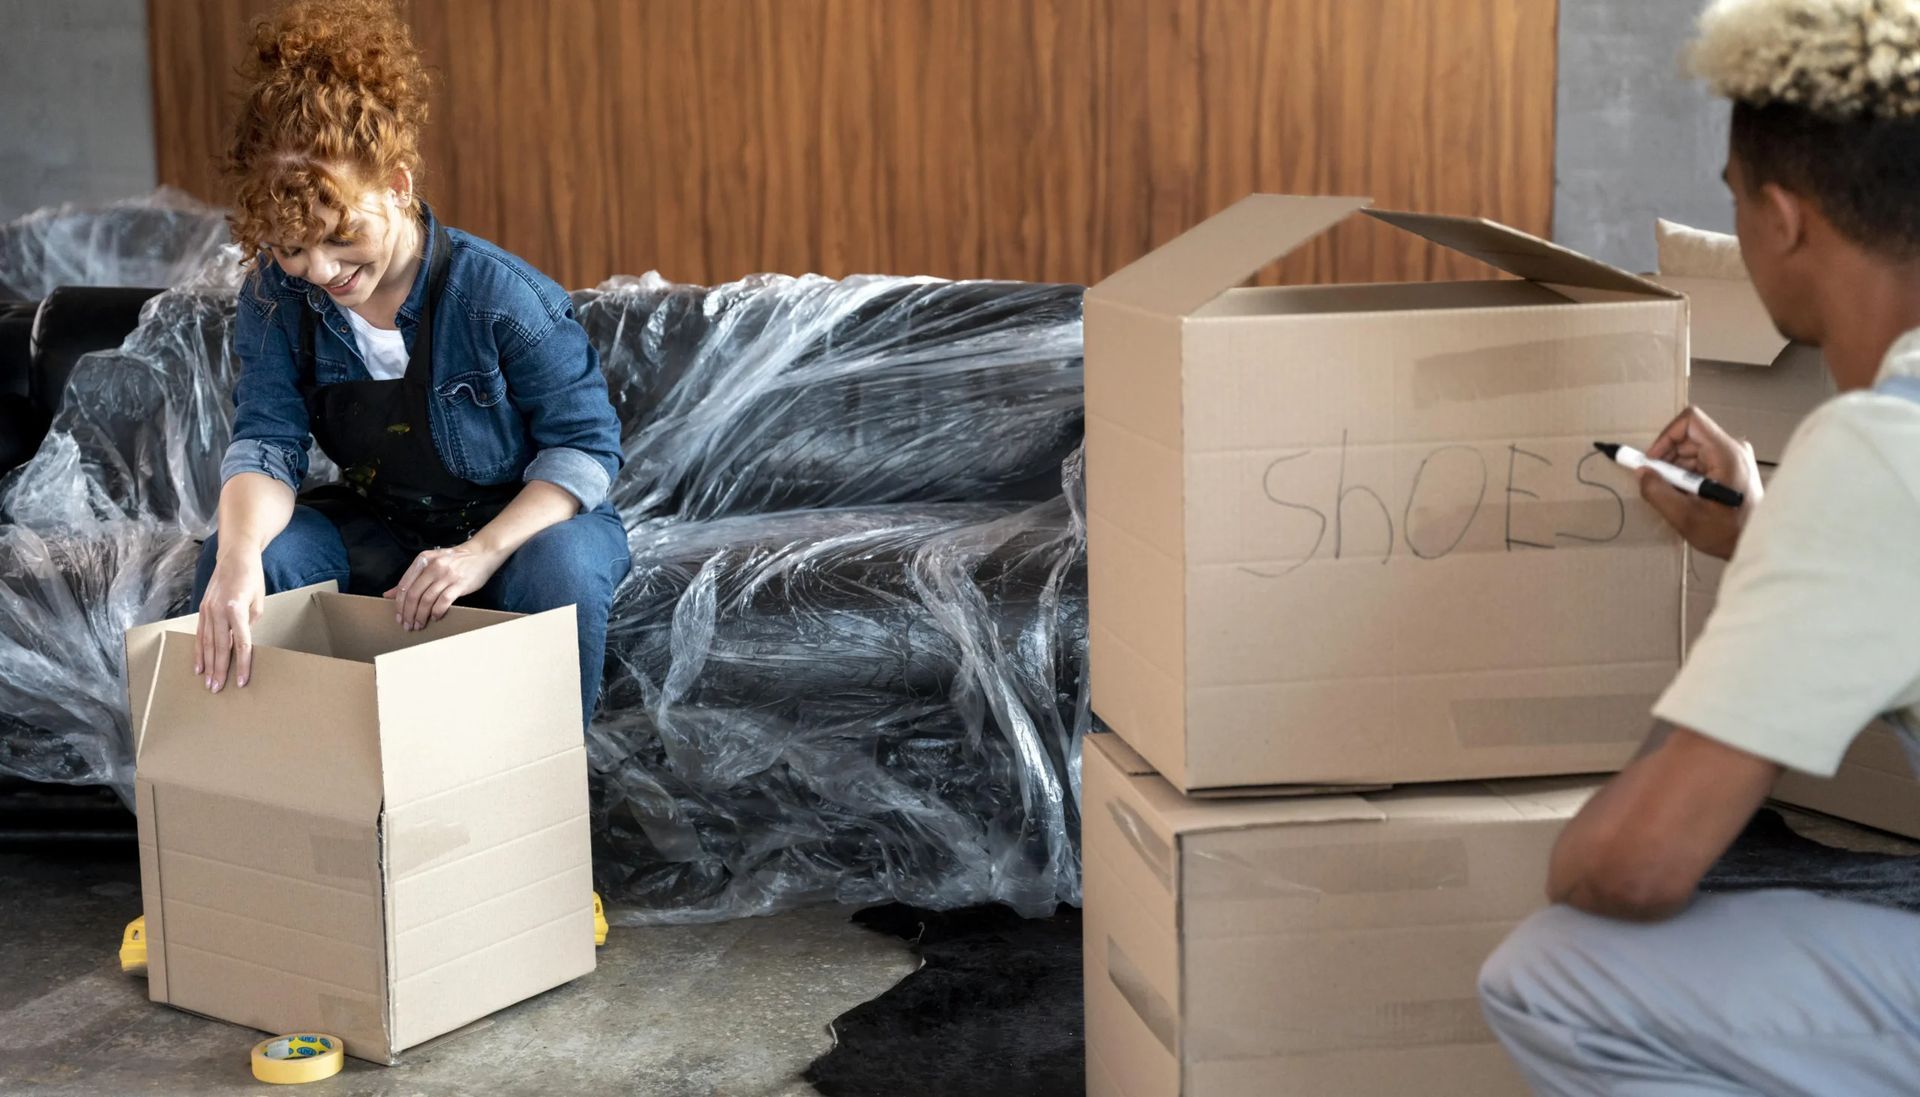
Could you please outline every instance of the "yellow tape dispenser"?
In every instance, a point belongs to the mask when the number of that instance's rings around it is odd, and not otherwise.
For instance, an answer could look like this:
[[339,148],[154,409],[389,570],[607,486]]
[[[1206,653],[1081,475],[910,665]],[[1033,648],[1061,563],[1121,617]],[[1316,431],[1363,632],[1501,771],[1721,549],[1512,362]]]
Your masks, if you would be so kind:
[[145,974],[148,961],[148,950],[144,915],[135,919],[126,926],[119,952],[120,963],[123,972]]

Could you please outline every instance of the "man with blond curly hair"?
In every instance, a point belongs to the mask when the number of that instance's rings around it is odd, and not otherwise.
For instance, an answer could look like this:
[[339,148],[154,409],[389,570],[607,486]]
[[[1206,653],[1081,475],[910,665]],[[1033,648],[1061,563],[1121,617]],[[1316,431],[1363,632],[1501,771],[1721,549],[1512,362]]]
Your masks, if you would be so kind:
[[1653,714],[1662,722],[1646,749],[1568,825],[1551,856],[1548,908],[1520,927],[1485,964],[1480,990],[1487,1017],[1534,1087],[1548,1095],[1920,1094],[1920,915],[1788,889],[1696,896],[1700,882],[1766,798],[1783,769],[1831,776],[1858,731],[1876,714],[1887,714],[1917,759],[1920,706],[1920,0],[1716,0],[1701,17],[1692,68],[1733,105],[1727,172],[1743,259],[1780,333],[1820,347],[1840,392],[1799,427],[1764,498],[1751,450],[1692,408],[1662,432],[1649,451],[1746,492],[1738,510],[1682,494],[1645,472],[1640,491],[1697,550],[1731,560],[1712,620]]

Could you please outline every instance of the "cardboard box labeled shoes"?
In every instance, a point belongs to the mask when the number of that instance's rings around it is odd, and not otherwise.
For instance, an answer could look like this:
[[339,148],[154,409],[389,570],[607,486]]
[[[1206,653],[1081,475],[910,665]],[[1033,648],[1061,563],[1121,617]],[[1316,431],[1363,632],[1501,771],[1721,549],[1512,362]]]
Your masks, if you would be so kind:
[[[1680,294],[1505,226],[1481,220],[1366,210],[1363,199],[1252,196],[1093,287],[1086,299],[1087,471],[1093,709],[1172,784],[1187,792],[1280,785],[1371,784],[1616,770],[1645,738],[1650,704],[1680,665],[1683,587],[1681,543],[1593,442],[1651,438],[1684,406],[1688,312]],[[1257,270],[1349,217],[1369,217],[1487,262],[1514,277],[1480,282],[1233,288]]]

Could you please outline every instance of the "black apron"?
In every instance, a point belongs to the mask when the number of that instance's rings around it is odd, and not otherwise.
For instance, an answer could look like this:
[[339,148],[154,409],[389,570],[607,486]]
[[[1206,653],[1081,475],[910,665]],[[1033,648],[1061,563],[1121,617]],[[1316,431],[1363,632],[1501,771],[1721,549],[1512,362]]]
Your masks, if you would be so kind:
[[457,477],[445,467],[433,440],[428,404],[432,396],[432,352],[435,322],[450,260],[450,241],[436,222],[431,248],[426,295],[403,378],[394,381],[369,380],[320,385],[314,381],[315,314],[310,307],[302,313],[301,349],[310,371],[301,388],[315,441],[342,470],[342,479],[300,495],[300,502],[320,512],[338,528],[348,551],[351,592],[378,595],[391,587],[421,551],[461,544],[500,513],[518,493],[519,484],[479,485]]

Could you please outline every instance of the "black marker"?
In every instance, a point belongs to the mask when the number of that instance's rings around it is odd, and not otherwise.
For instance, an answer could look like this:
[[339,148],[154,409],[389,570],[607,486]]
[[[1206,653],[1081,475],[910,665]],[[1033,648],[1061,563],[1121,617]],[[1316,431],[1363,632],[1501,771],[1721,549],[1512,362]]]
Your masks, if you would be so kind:
[[1680,490],[1717,503],[1737,508],[1744,504],[1744,494],[1713,480],[1662,461],[1650,458],[1640,451],[1622,444],[1594,442],[1595,449],[1625,468],[1635,470],[1642,468],[1651,469],[1668,483]]

